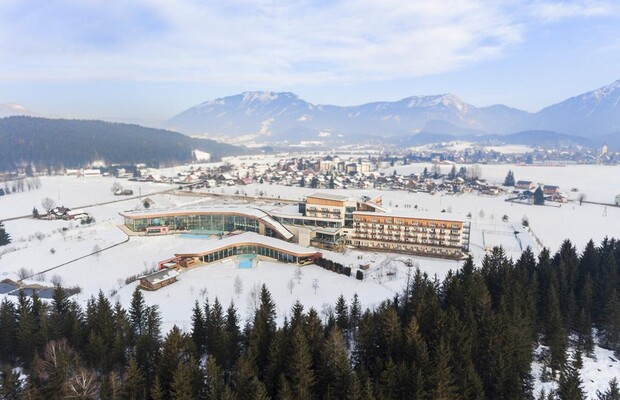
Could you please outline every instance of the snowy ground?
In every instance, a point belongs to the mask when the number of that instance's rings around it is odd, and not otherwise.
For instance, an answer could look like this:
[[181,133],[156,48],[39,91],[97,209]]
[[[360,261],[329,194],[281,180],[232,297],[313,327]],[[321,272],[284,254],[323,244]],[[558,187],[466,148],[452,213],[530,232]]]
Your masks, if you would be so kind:
[[[588,399],[596,399],[597,391],[603,392],[607,389],[609,381],[620,376],[620,363],[614,355],[612,351],[595,346],[592,358],[583,356],[583,367],[580,372],[584,390]],[[543,388],[547,394],[557,388],[557,382],[553,381],[542,381],[541,377],[542,373],[542,363],[538,361],[533,361],[531,372],[535,379],[534,392],[537,398]],[[536,354],[540,354],[543,346],[539,346],[536,350]],[[572,353],[575,349],[570,349],[568,353]]]
[[39,189],[7,195],[0,197],[0,220],[8,218],[31,214],[33,207],[37,207],[43,214],[41,200],[47,197],[51,198],[58,206],[64,206],[70,208],[77,208],[93,204],[119,200],[123,196],[115,196],[111,190],[112,185],[117,182],[125,189],[133,189],[135,197],[141,194],[145,195],[151,193],[174,188],[168,185],[129,181],[125,179],[118,179],[111,177],[86,177],[78,178],[74,176],[40,176],[41,185]]
[[[137,283],[125,284],[125,279],[154,267],[156,263],[188,248],[195,249],[197,239],[189,239],[178,236],[128,237],[116,226],[123,222],[117,212],[142,208],[139,199],[121,199],[110,192],[114,178],[44,177],[42,189],[0,197],[0,219],[27,214],[47,195],[60,204],[71,207],[118,200],[123,201],[88,208],[97,221],[93,226],[82,226],[75,222],[22,219],[4,222],[15,242],[0,249],[0,279],[18,280],[18,272],[22,267],[35,274],[81,257],[86,257],[31,278],[27,282],[50,286],[52,280],[60,278],[65,286],[80,286],[83,292],[73,297],[82,304],[100,290],[127,306]],[[254,269],[238,269],[235,259],[182,272],[177,283],[155,292],[145,292],[146,301],[161,307],[165,331],[175,324],[185,329],[190,327],[191,308],[195,300],[202,302],[208,296],[211,302],[217,296],[225,308],[233,300],[243,319],[251,315],[255,289],[264,282],[273,295],[281,322],[296,300],[325,314],[341,293],[349,301],[356,292],[364,307],[371,307],[401,291],[406,283],[411,264],[440,279],[459,266],[461,262],[402,255],[347,250],[344,254],[324,252],[329,258],[353,268],[354,274],[361,264],[371,265],[363,282],[313,266],[303,267],[301,280],[295,278],[296,266],[271,262],[260,262]],[[462,218],[471,213],[471,251],[478,266],[487,248],[501,244],[510,256],[517,258],[523,248],[530,245],[536,252],[540,249],[533,235],[521,227],[521,219],[526,216],[536,237],[554,252],[567,236],[581,250],[590,238],[598,242],[606,236],[620,238],[620,208],[588,204],[580,206],[572,202],[558,207],[515,204],[504,201],[507,196],[447,195],[383,191],[383,205],[396,210],[407,210],[415,213],[443,211]],[[481,165],[482,175],[491,181],[501,182],[510,168],[518,178],[560,185],[563,190],[578,186],[591,200],[610,201],[620,190],[620,167],[586,166],[552,167],[534,167]],[[583,380],[590,393],[603,389],[612,375],[620,376],[620,368],[603,349],[597,349],[598,364],[584,357]],[[257,195],[262,190],[267,197],[300,200],[317,189],[255,184],[247,186],[211,189],[216,193]],[[152,194],[153,208],[236,202],[240,200],[169,194]],[[145,194],[170,189],[165,185],[122,182],[123,187]],[[425,164],[395,167],[400,172],[422,172]],[[355,190],[334,190],[330,193],[357,196],[369,191]],[[235,294],[234,282],[238,276],[244,289]],[[97,255],[88,256],[95,248],[108,249]],[[252,163],[252,159],[239,160],[235,162]],[[315,295],[313,285],[316,279],[318,287]],[[537,382],[538,391],[544,385]]]
[[[586,195],[586,200],[607,203],[613,203],[615,196],[620,194],[620,165],[577,165],[557,166],[480,164],[481,178],[497,184],[502,184],[509,170],[514,172],[515,180],[523,180],[550,185],[559,186],[561,191],[566,193],[569,197],[576,198],[580,192]],[[380,171],[391,174],[395,170],[400,174],[422,173],[424,169],[432,170],[432,163],[417,163],[387,168]],[[441,165],[441,172],[447,174],[451,171],[452,165]],[[457,171],[461,166],[471,169],[472,165],[462,165],[456,164]],[[572,192],[571,188],[577,188],[579,192]]]
[[[447,219],[452,214],[462,218],[471,212],[472,232],[471,249],[476,260],[480,261],[486,247],[502,244],[510,255],[517,256],[520,252],[520,247],[512,232],[518,231],[523,248],[529,245],[535,251],[540,250],[533,239],[521,226],[521,221],[525,216],[529,221],[531,229],[544,246],[556,251],[564,239],[568,238],[579,248],[583,248],[588,240],[592,239],[597,243],[606,237],[620,237],[620,208],[585,203],[581,206],[573,202],[563,204],[553,203],[543,206],[520,204],[504,201],[509,196],[482,196],[475,194],[450,195],[446,194],[410,193],[402,191],[371,191],[382,195],[384,206],[400,210],[405,209],[413,214],[427,212],[437,213],[445,210]],[[290,187],[265,184],[254,184],[249,186],[205,189],[217,194],[227,193],[232,194],[238,191],[243,195],[253,196],[262,191],[266,197],[299,200],[310,194],[320,190],[309,188]],[[600,187],[601,191],[608,194],[620,191],[620,169],[617,174],[599,175],[597,181],[594,176],[589,176],[591,181],[587,187]],[[330,193],[350,196],[360,196],[370,191],[354,189],[329,190]],[[579,172],[569,167],[549,170],[557,172],[564,171],[570,175]],[[588,179],[575,177],[575,181],[580,181],[584,186]],[[584,166],[586,172],[591,172],[590,166]],[[501,221],[505,214],[508,218],[507,222]],[[481,240],[483,230],[485,234],[485,241]],[[506,171],[512,167],[502,166]],[[612,181],[603,184],[598,181]],[[610,171],[602,167],[598,167],[604,171]],[[571,179],[562,177],[558,180]]]

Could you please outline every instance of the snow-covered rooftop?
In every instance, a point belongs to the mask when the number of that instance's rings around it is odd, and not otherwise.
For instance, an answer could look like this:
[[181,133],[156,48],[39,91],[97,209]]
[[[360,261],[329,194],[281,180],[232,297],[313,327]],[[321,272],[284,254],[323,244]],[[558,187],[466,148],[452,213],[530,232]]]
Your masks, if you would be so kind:
[[155,218],[167,216],[199,214],[241,214],[249,216],[262,221],[277,231],[283,237],[288,240],[292,239],[294,235],[280,223],[275,220],[266,212],[257,208],[247,207],[211,207],[183,207],[171,209],[157,210],[153,209],[121,212],[119,214],[124,217],[133,219],[142,218]]
[[196,250],[189,249],[175,255],[180,256],[186,256],[196,254],[201,254],[208,253],[222,249],[235,244],[252,244],[268,246],[274,248],[287,252],[303,256],[310,256],[316,253],[317,249],[311,247],[307,247],[251,232],[246,232],[241,234],[226,237],[219,240],[198,241],[197,245],[190,246]]

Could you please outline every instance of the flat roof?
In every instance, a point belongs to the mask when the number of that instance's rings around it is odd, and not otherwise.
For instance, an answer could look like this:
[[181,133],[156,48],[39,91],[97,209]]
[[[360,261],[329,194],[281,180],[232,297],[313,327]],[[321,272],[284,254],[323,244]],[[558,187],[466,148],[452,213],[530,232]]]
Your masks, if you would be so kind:
[[269,247],[300,256],[311,256],[317,253],[317,249],[311,247],[307,247],[251,232],[246,232],[241,234],[225,237],[221,239],[213,239],[205,241],[201,241],[195,245],[190,247],[189,250],[182,253],[174,254],[178,257],[202,255],[223,249],[235,245],[260,245]]
[[397,211],[391,210],[391,211],[383,213],[363,211],[356,211],[352,213],[355,215],[360,215],[380,217],[390,217],[403,218],[422,219],[442,221],[463,222],[467,222],[467,219],[454,214],[444,213],[437,213],[404,211]]
[[329,200],[342,201],[346,201],[350,199],[350,197],[339,195],[327,193],[320,192],[316,192],[307,196],[307,198],[311,197],[315,198],[319,198]]

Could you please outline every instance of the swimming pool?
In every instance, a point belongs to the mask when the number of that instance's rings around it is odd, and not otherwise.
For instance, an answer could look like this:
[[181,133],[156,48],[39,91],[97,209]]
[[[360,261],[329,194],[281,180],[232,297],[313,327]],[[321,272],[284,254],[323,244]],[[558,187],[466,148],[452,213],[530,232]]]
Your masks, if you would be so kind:
[[251,269],[253,266],[253,262],[256,257],[256,255],[252,254],[249,254],[245,255],[239,255],[237,256],[238,264],[238,268],[241,269]]

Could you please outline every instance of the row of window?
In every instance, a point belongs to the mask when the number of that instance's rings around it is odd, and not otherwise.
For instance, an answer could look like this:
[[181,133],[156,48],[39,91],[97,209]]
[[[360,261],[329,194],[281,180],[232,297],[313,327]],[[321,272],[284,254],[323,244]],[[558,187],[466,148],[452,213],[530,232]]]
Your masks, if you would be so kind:
[[300,263],[310,258],[308,257],[300,257],[276,250],[271,248],[258,245],[237,245],[213,252],[199,257],[200,261],[207,263],[209,263],[223,259],[239,255],[260,255],[278,260],[279,261],[289,263]]
[[206,215],[168,216],[149,218],[132,219],[126,218],[125,225],[130,229],[137,232],[146,230],[146,226],[165,226],[172,230],[204,230],[226,232],[238,230],[253,232],[259,232],[259,222],[253,218],[237,215],[210,214]]

